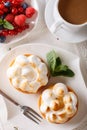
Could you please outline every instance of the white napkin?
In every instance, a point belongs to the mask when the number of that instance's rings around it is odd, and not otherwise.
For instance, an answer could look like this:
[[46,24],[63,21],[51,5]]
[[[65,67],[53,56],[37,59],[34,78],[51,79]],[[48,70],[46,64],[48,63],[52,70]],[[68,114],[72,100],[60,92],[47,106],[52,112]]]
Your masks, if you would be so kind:
[[3,124],[4,123],[7,121],[7,108],[4,100],[2,96],[0,94],[0,120]]
[[3,97],[0,95],[0,130],[3,130],[3,126],[7,121],[7,114],[8,116],[7,112],[7,108]]

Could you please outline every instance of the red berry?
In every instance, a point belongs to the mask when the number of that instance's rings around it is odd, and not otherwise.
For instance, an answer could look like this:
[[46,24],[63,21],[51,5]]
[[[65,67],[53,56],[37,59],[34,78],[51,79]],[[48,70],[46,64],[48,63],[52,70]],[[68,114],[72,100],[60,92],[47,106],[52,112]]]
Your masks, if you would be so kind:
[[11,0],[13,1],[11,2],[13,5],[17,5],[19,3],[15,0]]
[[4,9],[4,4],[0,4],[0,9]]
[[22,28],[18,28],[17,30],[20,34],[23,30]]
[[9,2],[12,2],[12,0],[9,0]]
[[22,3],[24,0],[15,0],[18,2]]
[[18,33],[18,29],[16,29],[18,28],[14,29],[14,35],[17,35]]
[[13,21],[12,24],[14,27],[17,27],[16,23]]
[[27,23],[25,26],[26,29],[30,27],[29,26]]
[[25,30],[26,29],[25,24],[23,27],[22,25],[22,30]]
[[18,9],[18,13],[23,13],[24,9],[21,7],[19,8]]
[[14,20],[14,15],[12,14],[8,14],[5,18],[7,21],[12,23]]
[[35,14],[36,10],[32,7],[28,7],[28,9],[27,7],[25,12],[27,17],[30,18]]
[[17,8],[12,8],[11,13],[12,11],[12,14],[16,15],[18,11]]
[[19,33],[16,31],[15,30],[14,35],[17,35]]
[[2,33],[5,37],[6,36],[8,35],[8,31],[3,30]]
[[3,10],[6,14],[8,12],[8,8],[4,8]]
[[14,30],[10,30],[8,31],[9,35],[14,35],[15,34]]
[[26,20],[26,16],[24,14],[20,14],[20,15],[15,16],[14,21],[18,26],[23,26],[24,25]]
[[15,4],[18,3],[14,0],[11,0],[13,1],[10,3]]
[[24,30],[26,29],[30,27],[28,26],[30,25],[26,24],[20,28],[22,28],[22,30]]

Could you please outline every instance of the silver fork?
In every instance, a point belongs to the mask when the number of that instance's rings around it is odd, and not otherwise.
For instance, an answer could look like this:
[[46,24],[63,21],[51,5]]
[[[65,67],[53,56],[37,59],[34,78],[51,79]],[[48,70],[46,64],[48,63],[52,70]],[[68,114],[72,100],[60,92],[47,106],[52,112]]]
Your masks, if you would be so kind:
[[0,94],[7,99],[17,106],[20,107],[21,112],[28,118],[30,119],[37,124],[39,124],[41,121],[42,117],[34,110],[30,107],[29,106],[25,106],[21,105],[12,99],[6,94],[1,90],[0,89]]

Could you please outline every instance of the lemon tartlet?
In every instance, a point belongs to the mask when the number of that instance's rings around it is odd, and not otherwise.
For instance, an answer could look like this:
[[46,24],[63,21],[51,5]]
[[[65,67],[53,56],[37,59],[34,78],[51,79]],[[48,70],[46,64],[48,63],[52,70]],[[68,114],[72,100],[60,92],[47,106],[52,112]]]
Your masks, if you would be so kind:
[[43,91],[39,99],[39,109],[42,115],[48,122],[60,124],[64,123],[71,119],[77,112],[78,108],[78,101],[77,96],[73,90],[72,90],[64,84],[62,83],[56,83],[56,84]]
[[22,92],[29,93],[36,93],[40,87],[41,88],[43,86],[45,86],[48,82],[48,69],[45,63],[45,62],[42,61],[42,59],[35,55],[27,54],[22,54],[24,55],[19,55],[13,60],[9,66],[7,71],[7,75],[9,79],[12,86],[18,90]]

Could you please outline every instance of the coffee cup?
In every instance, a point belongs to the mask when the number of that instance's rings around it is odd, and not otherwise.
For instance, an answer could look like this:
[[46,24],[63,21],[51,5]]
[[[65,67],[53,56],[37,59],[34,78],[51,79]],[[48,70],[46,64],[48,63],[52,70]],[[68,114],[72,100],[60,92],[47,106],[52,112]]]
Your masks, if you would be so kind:
[[[85,19],[85,15],[83,21],[82,20],[80,17],[77,19],[76,18],[76,16],[75,16],[73,16],[74,18],[75,20],[71,19],[72,21],[73,22],[69,21],[63,17],[64,13],[67,11],[65,10],[63,10],[63,14],[62,16],[61,10],[62,12],[61,8],[62,7],[63,9],[64,7],[64,4],[62,3],[60,8],[60,3],[63,2],[64,1],[64,0],[55,0],[55,2],[53,6],[53,15],[54,21],[50,28],[51,32],[55,33],[61,28],[68,29],[66,30],[73,32],[71,31],[75,32],[78,31],[82,29],[86,26],[87,26],[87,14]],[[66,3],[67,5],[68,0],[66,2],[66,0],[65,1]],[[87,5],[87,3],[84,3],[84,5]],[[85,6],[86,11],[87,9],[87,7]],[[80,12],[79,14],[77,16],[79,16],[80,16]],[[73,10],[74,12],[74,9],[72,6]],[[72,11],[71,13],[73,13],[73,15],[74,15],[74,14]],[[68,14],[67,12],[67,15],[69,18]],[[71,17],[72,15],[70,15],[70,13],[69,14]],[[80,1],[82,0],[77,0],[79,1]],[[72,0],[75,1],[76,1],[76,0]],[[78,9],[77,6],[76,8]],[[68,7],[65,8],[66,9]],[[77,20],[76,22],[75,19],[76,20]],[[82,7],[81,8],[82,10]],[[81,10],[80,11],[81,13]]]

